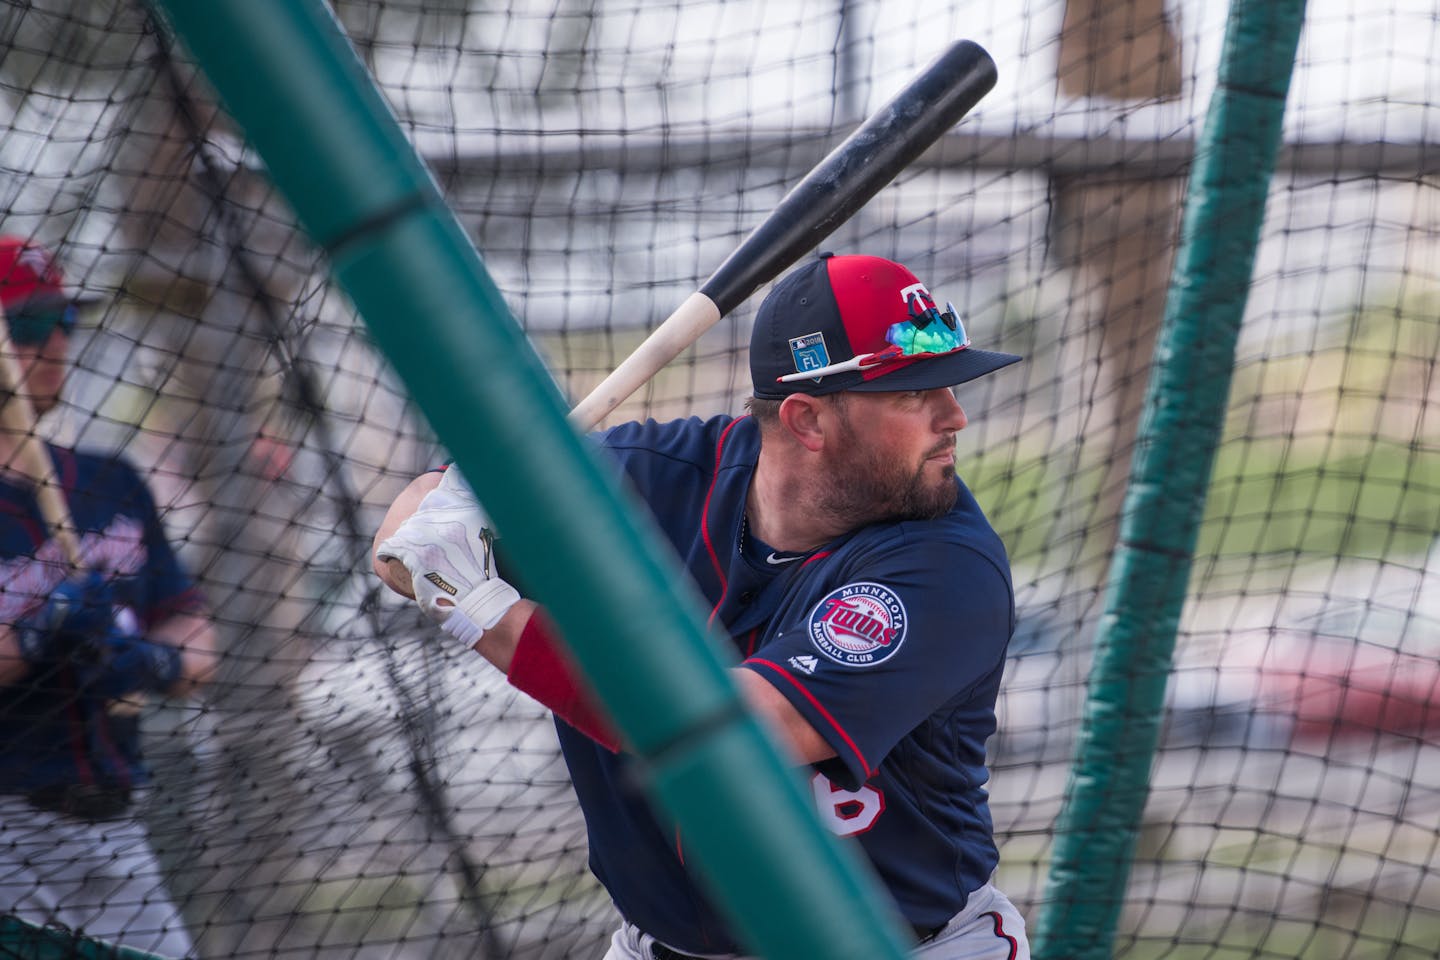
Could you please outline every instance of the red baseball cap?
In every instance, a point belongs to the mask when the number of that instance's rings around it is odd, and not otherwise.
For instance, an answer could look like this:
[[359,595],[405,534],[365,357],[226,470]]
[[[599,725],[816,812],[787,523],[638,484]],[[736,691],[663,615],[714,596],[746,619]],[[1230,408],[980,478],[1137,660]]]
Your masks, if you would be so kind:
[[0,302],[7,311],[35,302],[64,304],[74,300],[65,292],[63,273],[48,249],[19,236],[0,236]]
[[65,290],[63,273],[51,251],[20,236],[0,236],[0,302],[10,326],[10,334],[18,343],[42,343],[57,324],[63,326],[67,333],[74,327],[76,307],[94,300]]
[[949,303],[943,311],[925,286],[906,266],[879,257],[823,255],[798,269],[779,282],[759,307],[751,340],[750,359],[754,396],[777,400],[794,393],[821,395],[847,390],[869,392],[900,391],[955,386],[1022,360],[1020,356],[970,347],[963,320]]

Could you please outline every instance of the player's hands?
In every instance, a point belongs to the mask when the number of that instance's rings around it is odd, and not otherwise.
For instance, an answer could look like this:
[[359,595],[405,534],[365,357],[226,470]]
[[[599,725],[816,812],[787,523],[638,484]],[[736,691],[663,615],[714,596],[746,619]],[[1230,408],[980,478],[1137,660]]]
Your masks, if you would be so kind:
[[22,657],[33,667],[39,664],[94,657],[96,643],[113,629],[114,614],[112,585],[101,573],[90,571],[68,579],[57,585],[45,602],[35,613],[16,625],[16,635]]
[[182,666],[180,651],[168,645],[147,640],[142,636],[129,634],[113,629],[93,642],[89,655],[76,664],[77,683],[83,692],[97,698],[111,700],[142,692],[164,693],[178,681]]
[[485,630],[492,628],[521,597],[511,585],[494,575],[492,563],[493,534],[488,519],[458,470],[452,467],[446,471],[439,485],[424,496],[415,512],[376,549],[378,558],[399,560],[411,575],[416,602],[424,614],[468,647],[473,647]]

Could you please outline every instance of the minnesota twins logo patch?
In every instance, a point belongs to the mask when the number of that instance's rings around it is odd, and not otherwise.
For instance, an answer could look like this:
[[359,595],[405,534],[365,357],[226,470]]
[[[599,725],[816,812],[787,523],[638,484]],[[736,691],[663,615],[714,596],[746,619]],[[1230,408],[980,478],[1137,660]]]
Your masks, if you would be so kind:
[[829,365],[830,361],[822,332],[817,332],[790,339],[789,344],[796,371],[801,373]]
[[904,605],[891,589],[872,582],[862,582],[847,585],[831,592],[816,605],[809,617],[808,630],[813,645],[829,659],[847,666],[866,667],[882,662],[896,652],[905,638],[908,621]]

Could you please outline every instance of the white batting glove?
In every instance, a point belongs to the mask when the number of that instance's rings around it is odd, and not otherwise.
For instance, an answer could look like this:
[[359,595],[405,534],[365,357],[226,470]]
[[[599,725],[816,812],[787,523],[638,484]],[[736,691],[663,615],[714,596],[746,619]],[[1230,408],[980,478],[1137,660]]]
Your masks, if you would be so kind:
[[445,472],[440,484],[421,500],[415,513],[378,547],[379,558],[400,560],[412,577],[412,589],[422,613],[470,649],[486,630],[493,628],[521,597],[514,587],[494,575],[491,562],[493,536],[487,518],[459,471],[452,466]]

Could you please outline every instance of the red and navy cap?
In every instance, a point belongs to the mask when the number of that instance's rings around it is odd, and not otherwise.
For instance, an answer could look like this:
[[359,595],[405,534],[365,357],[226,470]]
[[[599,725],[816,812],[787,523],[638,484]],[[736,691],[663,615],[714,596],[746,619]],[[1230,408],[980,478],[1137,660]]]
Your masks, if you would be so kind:
[[62,271],[49,251],[43,247],[18,236],[0,236],[0,303],[8,311],[30,304],[62,305],[73,302],[74,298],[65,291]]
[[97,298],[80,295],[66,290],[62,271],[52,253],[44,247],[25,238],[16,236],[0,236],[0,304],[8,321],[10,336],[18,343],[42,343],[58,324],[68,333],[74,327],[77,307],[92,303]]
[[[888,335],[897,324],[914,332],[908,324],[926,311],[936,318],[943,316],[928,289],[905,266],[879,257],[824,255],[794,271],[774,287],[758,309],[749,355],[755,397],[778,400],[794,393],[822,395],[846,390],[872,392],[928,389],[958,385],[1021,360],[1017,355],[976,349],[962,343],[947,350],[903,357]],[[784,377],[878,354],[889,356],[855,369],[781,381]]]

